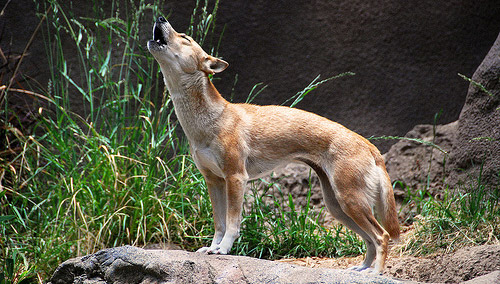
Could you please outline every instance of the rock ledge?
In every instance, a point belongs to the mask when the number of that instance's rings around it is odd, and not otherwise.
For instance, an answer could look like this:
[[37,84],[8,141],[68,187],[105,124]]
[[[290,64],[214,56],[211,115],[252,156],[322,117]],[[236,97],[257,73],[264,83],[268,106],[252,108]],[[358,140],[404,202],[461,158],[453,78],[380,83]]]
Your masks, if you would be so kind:
[[124,246],[102,250],[92,255],[70,259],[61,264],[54,273],[49,283],[84,283],[88,284],[107,283],[405,283],[401,281],[381,276],[344,270],[313,268],[308,268],[290,264],[239,256],[208,255],[176,250],[147,250],[130,246]]

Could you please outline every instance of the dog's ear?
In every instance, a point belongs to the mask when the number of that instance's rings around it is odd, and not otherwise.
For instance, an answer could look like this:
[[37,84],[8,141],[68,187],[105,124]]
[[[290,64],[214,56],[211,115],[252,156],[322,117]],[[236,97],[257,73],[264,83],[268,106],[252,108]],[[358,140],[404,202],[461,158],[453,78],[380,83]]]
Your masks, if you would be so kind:
[[225,61],[215,57],[208,55],[204,60],[202,64],[201,70],[209,74],[213,74],[221,72],[227,68],[229,64]]

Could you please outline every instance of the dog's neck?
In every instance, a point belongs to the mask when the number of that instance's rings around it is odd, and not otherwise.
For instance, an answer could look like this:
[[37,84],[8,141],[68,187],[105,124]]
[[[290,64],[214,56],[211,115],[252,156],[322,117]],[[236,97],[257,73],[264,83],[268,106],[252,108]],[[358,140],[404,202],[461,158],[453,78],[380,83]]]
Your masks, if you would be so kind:
[[164,74],[165,82],[173,102],[177,117],[189,141],[193,144],[210,143],[212,137],[218,133],[219,125],[218,121],[228,103],[220,94],[205,73],[200,70],[192,74],[183,74],[176,78],[172,78]]

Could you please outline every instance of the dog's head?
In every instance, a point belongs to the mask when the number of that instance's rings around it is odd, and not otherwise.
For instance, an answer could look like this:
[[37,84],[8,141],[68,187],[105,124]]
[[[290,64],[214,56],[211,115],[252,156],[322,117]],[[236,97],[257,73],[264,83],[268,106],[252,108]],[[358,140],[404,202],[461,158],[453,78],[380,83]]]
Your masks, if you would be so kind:
[[223,71],[228,65],[228,63],[220,59],[214,57],[208,54],[190,37],[184,34],[176,32],[172,27],[169,22],[162,17],[159,17],[153,27],[153,39],[148,42],[148,49],[160,65],[164,76],[179,76],[183,74],[190,74],[197,73],[201,71],[207,74],[213,74]]

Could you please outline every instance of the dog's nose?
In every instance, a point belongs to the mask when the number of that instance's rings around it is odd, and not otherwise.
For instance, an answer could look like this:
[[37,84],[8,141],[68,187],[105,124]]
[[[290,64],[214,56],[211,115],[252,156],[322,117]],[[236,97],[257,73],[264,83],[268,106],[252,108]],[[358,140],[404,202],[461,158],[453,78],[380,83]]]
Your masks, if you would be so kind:
[[167,22],[167,21],[164,17],[160,16],[159,18],[158,16],[157,22],[161,23],[162,22]]

